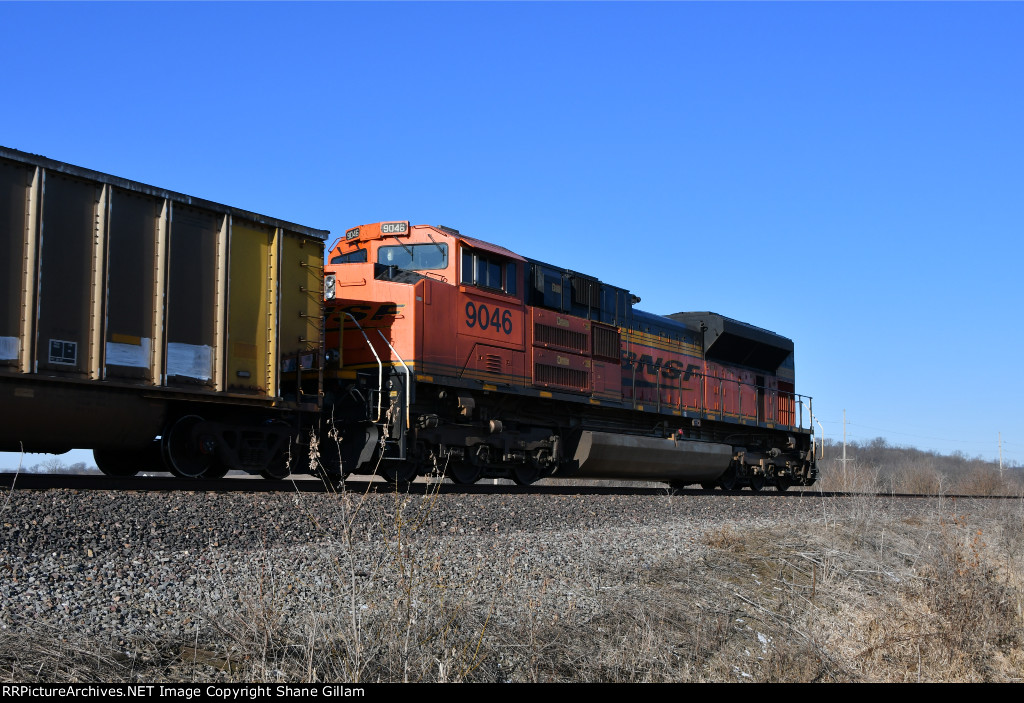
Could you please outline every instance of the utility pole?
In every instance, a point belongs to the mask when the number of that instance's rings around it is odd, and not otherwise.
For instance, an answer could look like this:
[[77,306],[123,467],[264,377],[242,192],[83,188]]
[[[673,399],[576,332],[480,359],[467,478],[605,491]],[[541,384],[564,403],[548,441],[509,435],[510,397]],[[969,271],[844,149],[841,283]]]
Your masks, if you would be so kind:
[[1003,477],[1003,459],[1002,454],[1001,435],[1000,431],[998,435],[999,439],[999,468],[1001,480]]
[[846,411],[844,408],[843,423],[843,457],[842,459],[844,470],[846,467],[847,458],[846,453],[847,446],[846,431]]

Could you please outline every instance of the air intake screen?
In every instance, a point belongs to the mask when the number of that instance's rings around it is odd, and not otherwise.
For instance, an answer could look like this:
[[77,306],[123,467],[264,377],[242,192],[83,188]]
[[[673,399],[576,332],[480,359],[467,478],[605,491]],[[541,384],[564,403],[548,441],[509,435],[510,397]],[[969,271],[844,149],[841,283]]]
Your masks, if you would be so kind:
[[568,368],[537,363],[535,367],[535,382],[539,384],[555,385],[575,390],[583,391],[588,390],[588,372]]
[[588,352],[588,340],[586,334],[557,327],[536,323],[534,331],[534,344],[546,344],[546,345],[584,354]]
[[571,280],[572,286],[572,294],[573,302],[587,306],[591,308],[600,308],[600,283],[595,279],[589,279],[578,276],[573,276]]

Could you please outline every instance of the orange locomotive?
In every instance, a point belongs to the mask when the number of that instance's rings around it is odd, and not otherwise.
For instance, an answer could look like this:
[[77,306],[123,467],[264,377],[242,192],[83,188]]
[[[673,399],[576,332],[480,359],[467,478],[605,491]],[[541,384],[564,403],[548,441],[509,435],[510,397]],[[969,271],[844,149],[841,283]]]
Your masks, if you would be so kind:
[[795,394],[792,341],[771,332],[709,312],[678,313],[664,318],[633,308],[640,298],[596,278],[529,259],[446,227],[384,221],[350,229],[331,248],[325,268],[326,326],[325,415],[333,417],[343,436],[340,454],[324,466],[336,476],[373,469],[397,483],[428,473],[443,474],[462,484],[486,477],[507,477],[526,484],[544,476],[660,480],[673,484],[723,488],[810,485],[817,477],[809,398]]

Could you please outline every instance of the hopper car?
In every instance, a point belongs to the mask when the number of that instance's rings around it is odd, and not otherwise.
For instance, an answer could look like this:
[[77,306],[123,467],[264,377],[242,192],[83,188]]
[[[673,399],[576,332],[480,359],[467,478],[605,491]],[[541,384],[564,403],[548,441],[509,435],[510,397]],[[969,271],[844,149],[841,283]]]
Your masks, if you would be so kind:
[[0,305],[0,450],[56,452],[88,447],[107,475],[166,470],[188,479],[219,477],[234,469],[276,480],[306,471],[337,482],[350,474],[377,474],[399,485],[424,475],[445,476],[462,485],[493,477],[529,484],[541,478],[631,479],[731,489],[810,485],[817,478],[810,398],[796,393],[792,340],[713,312],[684,312],[663,316],[639,310],[637,295],[588,275],[535,260],[447,227],[388,220],[349,228],[324,254],[327,232],[0,147],[0,246],[7,270]]

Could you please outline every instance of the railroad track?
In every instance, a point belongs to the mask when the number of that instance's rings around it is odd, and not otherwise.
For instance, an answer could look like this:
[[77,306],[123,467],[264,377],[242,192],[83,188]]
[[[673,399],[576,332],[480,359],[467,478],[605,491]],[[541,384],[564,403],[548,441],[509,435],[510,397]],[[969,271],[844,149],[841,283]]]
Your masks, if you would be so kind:
[[[117,478],[100,475],[34,474],[0,471],[0,489],[27,490],[67,489],[89,491],[281,493],[289,492],[322,493],[338,490],[313,477],[304,476],[278,481],[237,476],[218,479],[185,480],[168,475],[144,476]],[[649,486],[603,485],[568,483],[521,486],[508,483],[494,484],[488,479],[469,486],[445,482],[428,482],[420,480],[402,487],[403,492],[418,494],[436,492],[444,494],[547,495],[667,495],[671,489],[654,485]],[[755,492],[747,490],[721,491],[706,491],[696,488],[672,491],[678,496],[715,494],[725,496],[742,496],[770,498],[854,497],[933,498],[937,496],[928,494],[834,492],[794,487],[785,492],[770,490]],[[394,485],[369,476],[346,480],[345,489],[353,493],[389,493],[395,490]],[[959,499],[1021,500],[1021,496],[985,496],[961,494],[942,494],[944,498]]]

